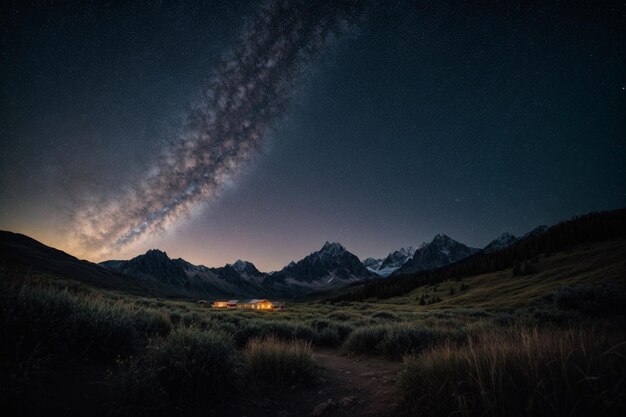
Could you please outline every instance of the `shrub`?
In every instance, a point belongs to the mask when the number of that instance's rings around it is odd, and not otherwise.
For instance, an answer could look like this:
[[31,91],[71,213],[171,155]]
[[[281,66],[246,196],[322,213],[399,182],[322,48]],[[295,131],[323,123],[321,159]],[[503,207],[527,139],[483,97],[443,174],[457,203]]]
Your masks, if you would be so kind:
[[173,326],[169,316],[163,311],[151,308],[140,308],[134,312],[135,327],[139,330],[150,335],[166,335],[171,331]]
[[524,330],[505,334],[501,332],[485,333],[474,343],[462,346],[443,344],[416,356],[405,358],[400,381],[410,413],[433,416],[457,415],[462,416],[562,416],[623,415],[626,403],[622,389],[626,368],[624,334],[609,339],[606,333],[587,330],[569,331],[552,331]]
[[311,327],[315,333],[314,343],[317,345],[326,346],[337,346],[343,343],[354,328],[349,324],[323,319],[314,319],[309,322]]
[[268,387],[274,385],[303,384],[309,383],[314,373],[314,364],[312,358],[311,346],[309,342],[301,341],[285,341],[272,337],[264,339],[252,339],[246,346],[243,352],[245,371],[246,377],[253,382],[255,386]]
[[626,314],[626,286],[609,283],[601,284],[581,284],[563,287],[553,293],[552,296],[554,303],[559,309],[566,310],[576,310],[588,315],[597,315]]
[[431,330],[424,328],[406,327],[394,326],[387,332],[382,340],[377,344],[376,351],[390,358],[395,359],[400,359],[405,355],[418,353],[435,343],[435,333]]
[[2,290],[0,308],[1,338],[2,350],[16,350],[13,354],[26,355],[36,351],[43,355],[48,355],[52,361],[63,361],[69,358],[75,360],[77,356],[81,358],[100,359],[112,358],[119,354],[131,351],[134,332],[134,321],[131,311],[122,304],[110,304],[101,298],[82,295],[74,295],[67,291],[41,288],[25,287]]
[[120,362],[119,372],[112,376],[112,381],[121,398],[121,404],[133,409],[158,408],[169,403],[178,405],[183,401],[195,401],[219,402],[222,395],[232,388],[235,359],[232,338],[220,332],[200,330],[196,328],[178,327],[167,337],[149,345],[146,354],[139,359]]
[[310,327],[301,322],[286,322],[254,319],[240,324],[235,335],[235,339],[238,346],[245,346],[251,340],[257,338],[265,339],[263,338],[273,337],[282,340],[301,340],[310,342],[314,340],[316,336],[314,330]]
[[377,353],[377,347],[379,343],[385,336],[389,330],[388,326],[374,326],[372,327],[364,327],[358,328],[351,333],[344,344],[343,349],[351,353],[357,354],[366,353],[371,353],[369,354]]
[[400,359],[405,355],[418,353],[434,344],[446,341],[456,343],[465,340],[465,334],[459,329],[431,329],[408,324],[394,324],[362,328],[358,328],[352,332],[344,344],[343,349],[351,353],[358,354],[367,353],[384,355],[391,359]]

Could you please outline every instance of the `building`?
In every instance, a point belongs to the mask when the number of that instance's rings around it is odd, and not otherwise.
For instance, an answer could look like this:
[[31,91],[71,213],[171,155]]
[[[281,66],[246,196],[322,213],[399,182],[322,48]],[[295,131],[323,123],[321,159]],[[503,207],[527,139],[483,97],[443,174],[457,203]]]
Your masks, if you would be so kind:
[[238,300],[230,300],[226,301],[216,301],[212,303],[212,307],[215,308],[236,308],[238,303]]
[[264,299],[253,299],[246,302],[238,303],[237,308],[247,309],[264,310],[274,310],[274,304],[268,300]]
[[212,308],[234,308],[241,309],[264,310],[274,310],[278,309],[280,310],[284,309],[284,302],[273,302],[266,299],[253,299],[251,300],[239,302],[239,300],[219,301],[212,302]]

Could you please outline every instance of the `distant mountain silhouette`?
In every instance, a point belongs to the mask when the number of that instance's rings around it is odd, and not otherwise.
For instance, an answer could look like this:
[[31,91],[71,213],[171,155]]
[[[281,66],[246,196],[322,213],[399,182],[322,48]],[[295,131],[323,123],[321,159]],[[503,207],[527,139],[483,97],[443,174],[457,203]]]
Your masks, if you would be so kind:
[[296,292],[304,293],[335,288],[370,279],[377,277],[377,275],[368,270],[355,255],[346,250],[341,244],[326,242],[320,250],[312,253],[301,260],[290,264],[281,270],[272,274],[266,280],[266,284],[284,290],[291,288]]
[[396,271],[395,270],[394,275],[429,270],[433,270],[453,263],[468,257],[480,251],[480,249],[472,248],[460,243],[444,234],[437,234],[430,243],[425,243],[416,250],[412,258]]

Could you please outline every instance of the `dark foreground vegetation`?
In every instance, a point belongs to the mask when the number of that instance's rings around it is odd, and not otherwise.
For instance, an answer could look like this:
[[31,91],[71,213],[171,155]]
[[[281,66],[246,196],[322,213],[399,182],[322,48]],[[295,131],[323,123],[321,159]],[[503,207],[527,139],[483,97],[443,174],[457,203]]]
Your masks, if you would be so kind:
[[[61,405],[35,401],[53,385],[62,386],[67,369],[96,369],[103,374],[103,397],[75,409],[79,414],[87,408],[94,415],[151,415],[216,414],[229,408],[229,402],[282,389],[296,392],[314,378],[316,371],[311,354],[318,346],[333,346],[349,354],[374,354],[403,362],[399,386],[407,398],[398,411],[408,415],[525,416],[622,415],[625,410],[626,340],[623,321],[624,286],[618,282],[564,287],[545,298],[541,305],[512,311],[490,311],[468,308],[416,310],[401,306],[360,303],[294,305],[286,312],[216,311],[187,302],[130,297],[68,283],[48,281],[34,277],[20,278],[4,276],[1,287],[0,332],[1,347],[0,400],[5,411],[24,415],[43,414]],[[604,304],[599,297],[614,300]]]

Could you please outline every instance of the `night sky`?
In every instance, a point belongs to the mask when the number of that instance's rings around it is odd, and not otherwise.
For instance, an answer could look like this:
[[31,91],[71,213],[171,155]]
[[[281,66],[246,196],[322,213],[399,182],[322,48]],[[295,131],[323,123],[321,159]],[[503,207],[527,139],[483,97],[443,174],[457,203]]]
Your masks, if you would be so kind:
[[[440,232],[479,248],[504,231],[519,235],[540,224],[551,224],[585,212],[626,207],[626,14],[622,1],[614,6],[546,1],[528,2],[396,1],[369,3],[355,15],[335,6],[301,6],[227,0],[207,2],[78,2],[74,5],[29,6],[16,0],[0,7],[0,228],[22,233],[89,260],[131,257],[155,247],[194,262],[216,267],[240,258],[251,261],[263,270],[275,270],[320,248],[325,240],[338,241],[361,258],[384,255],[403,246],[416,245]],[[227,106],[204,98],[208,87],[233,99]],[[201,106],[203,117],[191,117]]]

